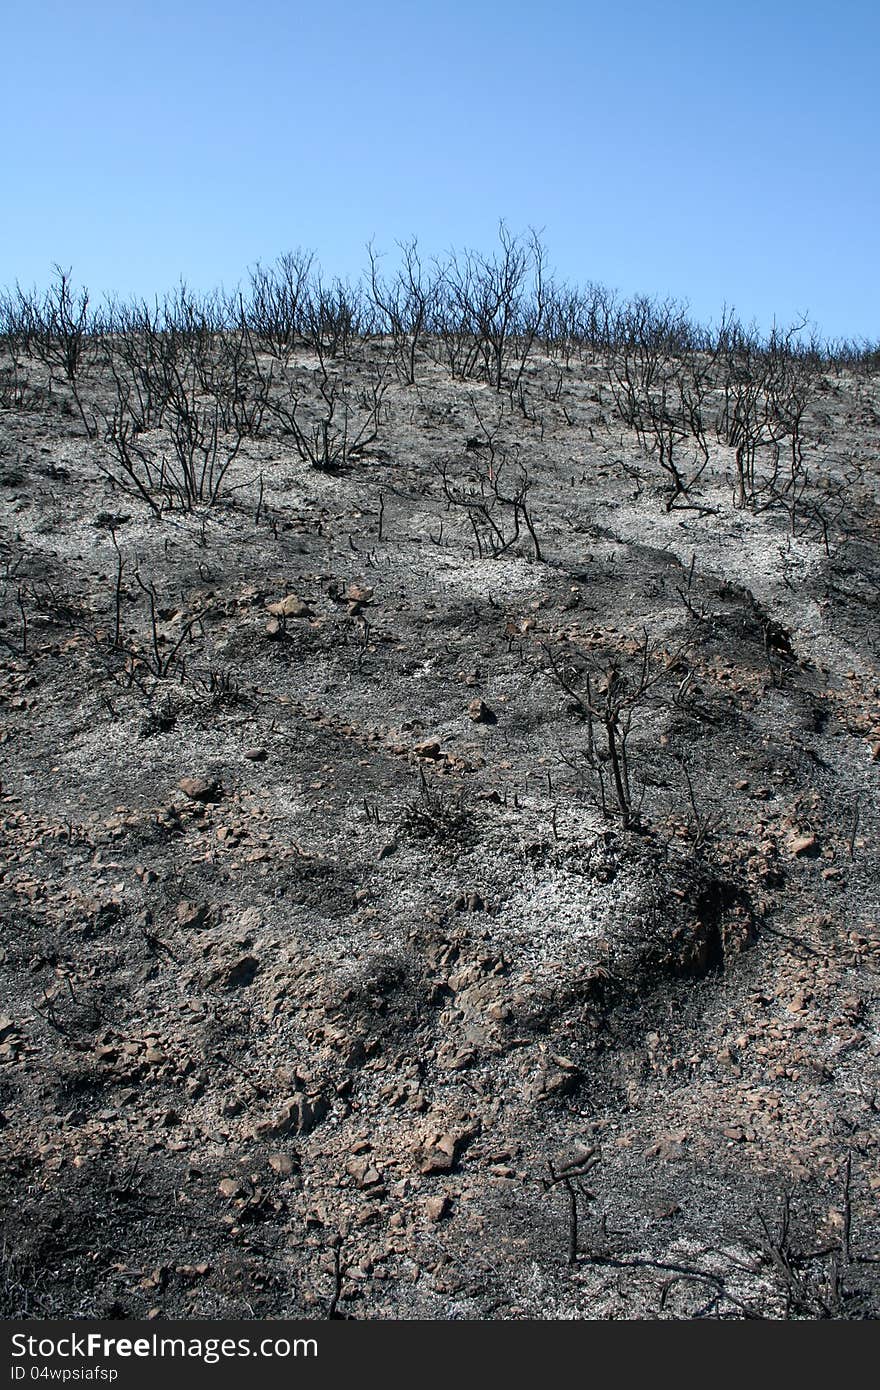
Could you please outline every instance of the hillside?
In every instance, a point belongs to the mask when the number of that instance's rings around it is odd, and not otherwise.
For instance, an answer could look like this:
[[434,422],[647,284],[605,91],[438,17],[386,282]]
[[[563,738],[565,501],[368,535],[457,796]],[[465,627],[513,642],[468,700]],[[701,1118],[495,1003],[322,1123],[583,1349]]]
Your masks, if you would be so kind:
[[469,1318],[874,1317],[880,1309],[878,1214],[880,747],[880,382],[872,355],[728,330],[696,337],[668,306],[612,306],[594,291],[592,316],[575,321],[535,278],[535,250],[511,243],[523,258],[509,316],[419,312],[373,277],[373,320],[364,325],[321,288],[285,305],[274,271],[237,325],[181,298],[163,322],[132,311],[97,324],[63,281],[41,322],[8,299],[0,365],[0,836],[0,1098],[4,1316]]

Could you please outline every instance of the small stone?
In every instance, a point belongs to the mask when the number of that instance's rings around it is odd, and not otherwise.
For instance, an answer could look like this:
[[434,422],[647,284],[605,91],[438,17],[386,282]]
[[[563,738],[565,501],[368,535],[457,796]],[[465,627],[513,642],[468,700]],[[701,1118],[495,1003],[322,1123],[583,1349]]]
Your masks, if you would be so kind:
[[419,1172],[425,1176],[432,1176],[450,1173],[454,1165],[453,1157],[435,1148],[430,1148],[422,1151],[419,1163]]
[[789,842],[789,849],[793,857],[800,858],[805,857],[814,858],[819,854],[819,843],[813,834],[798,836]]
[[453,907],[456,912],[483,912],[487,910],[487,906],[483,897],[478,892],[470,892],[466,894],[461,894],[454,902]]
[[497,716],[493,710],[480,698],[476,698],[468,704],[468,716],[473,722],[491,725],[497,724]]
[[262,762],[266,760],[267,756],[267,752],[265,748],[261,747],[252,747],[244,750],[243,757],[247,760],[253,762]]
[[428,1220],[433,1223],[439,1222],[449,1215],[451,1208],[451,1203],[448,1197],[444,1196],[440,1197],[432,1197],[427,1200],[425,1208],[426,1215]]
[[259,1123],[256,1128],[256,1137],[278,1138],[290,1133],[308,1134],[325,1117],[329,1109],[328,1101],[322,1096],[318,1095],[307,1098],[303,1096],[290,1100],[270,1118]]
[[435,1141],[436,1147],[453,1158],[456,1156],[461,1141],[455,1136],[449,1133],[444,1133]]
[[434,1175],[451,1172],[454,1167],[463,1144],[470,1135],[455,1135],[447,1132],[436,1136],[419,1150],[419,1171],[424,1175]]
[[178,787],[191,800],[205,803],[219,801],[222,796],[222,790],[216,781],[198,777],[185,777],[179,780]]
[[473,1065],[477,1058],[477,1054],[474,1048],[469,1046],[459,1046],[452,1043],[447,1046],[440,1048],[438,1055],[438,1062],[443,1069],[449,1071],[462,1071]]
[[312,610],[307,603],[295,595],[290,594],[280,600],[267,605],[268,612],[276,617],[284,619],[290,618],[299,619],[306,619],[313,616]]
[[565,1072],[574,1073],[578,1073],[580,1069],[576,1063],[571,1059],[565,1056],[554,1054],[552,1057],[553,1062]]
[[558,1068],[548,1069],[541,1074],[529,1089],[531,1099],[572,1095],[578,1090],[583,1078],[581,1070],[567,1058],[554,1058]]
[[358,1187],[363,1190],[380,1185],[382,1180],[381,1174],[368,1157],[358,1157],[349,1161],[346,1165],[346,1170],[354,1179]]
[[370,603],[373,597],[374,591],[372,587],[351,583],[345,591],[345,597],[349,604],[356,610]]
[[674,1162],[682,1160],[688,1155],[685,1147],[682,1143],[675,1140],[666,1140],[658,1148],[657,1154],[664,1162]]
[[218,1193],[225,1198],[230,1199],[234,1198],[239,1195],[241,1188],[240,1182],[236,1178],[227,1177],[220,1180],[218,1184]]
[[299,1102],[294,1100],[289,1102],[273,1116],[257,1125],[256,1130],[257,1137],[280,1137],[291,1132],[297,1132],[300,1127],[300,1107]]
[[579,1144],[575,1144],[563,1152],[558,1158],[555,1165],[558,1172],[563,1173],[569,1172],[574,1169],[581,1168],[588,1164],[592,1165],[596,1152],[595,1147]]
[[289,1153],[281,1152],[270,1154],[268,1161],[269,1166],[274,1172],[280,1176],[286,1177],[291,1175],[297,1171],[297,1166],[292,1156]]
[[801,1013],[805,1011],[812,996],[809,991],[799,989],[795,994],[789,1003],[785,1006],[787,1012],[794,1014]]
[[440,740],[433,738],[421,742],[415,745],[414,750],[415,754],[420,757],[433,760],[437,760],[441,758],[442,754]]

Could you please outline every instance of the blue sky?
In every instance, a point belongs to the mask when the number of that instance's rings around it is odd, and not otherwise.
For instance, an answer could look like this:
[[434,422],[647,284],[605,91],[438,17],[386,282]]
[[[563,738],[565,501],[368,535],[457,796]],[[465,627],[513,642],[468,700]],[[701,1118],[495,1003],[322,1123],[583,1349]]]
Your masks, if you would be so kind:
[[542,228],[552,264],[564,278],[687,300],[696,318],[715,318],[725,302],[764,325],[806,312],[828,336],[880,338],[878,235],[880,5],[874,0],[659,1],[481,0],[277,2],[81,0],[76,5],[34,0],[5,7],[0,282],[45,285],[57,260],[95,293],[154,294],[183,278],[194,288],[233,287],[252,265],[299,246],[316,250],[327,275],[356,276],[366,263],[365,243],[393,252],[395,241],[416,235],[425,254],[457,247],[492,248],[499,217],[512,229]]

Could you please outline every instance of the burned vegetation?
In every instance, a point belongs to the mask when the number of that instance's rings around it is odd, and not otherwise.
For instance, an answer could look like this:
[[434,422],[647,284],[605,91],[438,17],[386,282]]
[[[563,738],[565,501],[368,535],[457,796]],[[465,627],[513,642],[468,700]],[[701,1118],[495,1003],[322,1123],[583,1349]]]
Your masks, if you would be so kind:
[[3,1141],[0,1305],[5,1317],[862,1318],[878,1315],[878,912],[880,359],[874,349],[811,339],[803,325],[762,337],[732,319],[700,329],[675,305],[560,284],[539,238],[501,228],[497,249],[428,259],[408,242],[389,270],[374,247],[361,283],[329,282],[305,252],[256,269],[240,293],[98,306],[61,270],[46,293],[7,290],[0,301],[0,961],[0,1125]]

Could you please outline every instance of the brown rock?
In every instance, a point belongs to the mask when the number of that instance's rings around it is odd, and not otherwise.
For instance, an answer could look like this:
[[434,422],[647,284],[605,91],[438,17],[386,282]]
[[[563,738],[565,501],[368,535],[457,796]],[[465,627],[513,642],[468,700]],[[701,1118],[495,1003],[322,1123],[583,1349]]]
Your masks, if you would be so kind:
[[497,716],[493,710],[480,698],[476,698],[468,704],[468,716],[473,722],[491,725],[497,724]]
[[675,1162],[683,1159],[688,1155],[684,1143],[680,1136],[669,1136],[653,1145],[646,1152],[646,1157],[651,1158],[659,1158],[666,1162]]
[[298,1170],[298,1166],[294,1158],[291,1154],[284,1152],[270,1154],[268,1161],[270,1167],[274,1172],[280,1176],[286,1177],[293,1174]]
[[809,1003],[812,998],[811,992],[803,989],[798,989],[791,1000],[785,1007],[787,1012],[794,1014],[803,1013],[807,1008]]
[[453,907],[456,912],[483,912],[487,910],[487,905],[484,899],[479,893],[473,892],[459,895],[453,903]]
[[437,760],[443,756],[440,742],[437,738],[432,738],[416,744],[413,750],[417,756],[428,759]]
[[815,835],[807,834],[792,839],[789,843],[789,850],[793,857],[800,858],[804,857],[813,858],[819,854],[819,845]]
[[267,752],[265,748],[261,747],[253,747],[244,749],[243,756],[246,760],[254,762],[261,762],[266,760],[267,756]]
[[346,1170],[354,1179],[359,1189],[366,1189],[377,1186],[381,1183],[382,1179],[379,1171],[368,1157],[357,1157],[346,1163]]
[[195,777],[184,777],[179,780],[178,786],[190,800],[206,803],[220,800],[222,796],[222,790],[216,781]]
[[445,1071],[461,1071],[466,1069],[476,1061],[477,1053],[473,1047],[450,1042],[439,1049],[438,1054],[438,1063]]
[[306,619],[313,616],[312,610],[307,603],[295,595],[290,594],[280,600],[267,605],[268,612],[276,617],[284,619],[292,618],[297,619]]
[[436,1223],[448,1216],[451,1210],[451,1202],[447,1196],[429,1198],[426,1203],[425,1210],[428,1220],[433,1223]]
[[345,597],[349,604],[350,611],[356,612],[372,601],[374,591],[372,587],[350,584],[345,593]]
[[308,1097],[300,1096],[287,1102],[275,1115],[257,1125],[255,1133],[257,1137],[280,1137],[289,1133],[307,1134],[325,1117],[329,1109],[329,1104],[322,1095]]
[[422,1150],[419,1159],[419,1171],[422,1175],[429,1176],[444,1174],[451,1172],[454,1165],[453,1157],[440,1151],[439,1149],[431,1147]]
[[567,1096],[576,1093],[583,1080],[583,1073],[570,1059],[562,1057],[553,1057],[552,1060],[557,1066],[544,1069],[527,1087],[528,1099],[535,1100],[557,1096]]
[[418,1151],[419,1171],[424,1175],[435,1175],[451,1172],[463,1147],[476,1130],[461,1134],[443,1133],[435,1136]]
[[280,1137],[291,1132],[295,1133],[299,1131],[301,1114],[299,1100],[291,1100],[270,1118],[259,1123],[256,1127],[255,1133],[259,1137]]
[[555,1166],[559,1173],[564,1173],[587,1166],[594,1166],[596,1151],[594,1146],[586,1146],[582,1144],[574,1144],[558,1156]]
[[236,1179],[231,1177],[227,1177],[220,1180],[218,1184],[218,1191],[220,1195],[227,1199],[231,1199],[239,1195],[241,1191],[241,1183]]

